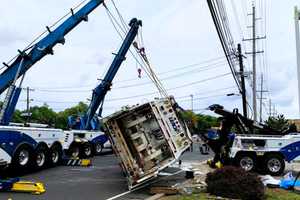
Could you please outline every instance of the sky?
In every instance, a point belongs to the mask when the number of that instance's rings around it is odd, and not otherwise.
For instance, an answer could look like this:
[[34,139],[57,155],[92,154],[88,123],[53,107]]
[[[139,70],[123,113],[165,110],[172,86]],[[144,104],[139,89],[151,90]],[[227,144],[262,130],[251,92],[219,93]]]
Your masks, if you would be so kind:
[[[135,17],[143,21],[142,34],[147,55],[153,68],[167,90],[169,95],[173,95],[181,106],[187,109],[193,108],[196,113],[213,114],[205,109],[212,104],[220,104],[230,110],[237,107],[241,110],[241,95],[226,96],[231,93],[239,94],[228,66],[208,8],[206,0],[173,0],[172,2],[165,0],[150,1],[146,0],[114,0],[126,22]],[[88,103],[92,90],[103,77],[109,66],[122,41],[112,25],[102,5],[90,14],[88,23],[83,22],[65,37],[66,41],[65,45],[57,45],[54,49],[54,55],[47,56],[32,67],[26,74],[22,87],[29,87],[35,90],[30,92],[31,106],[47,104],[56,111],[60,111],[68,107],[76,105],[80,101]],[[258,41],[258,50],[264,49],[264,55],[258,55],[258,74],[264,72],[264,90],[270,91],[264,95],[263,119],[268,115],[269,98],[271,98],[277,112],[285,114],[289,118],[299,118],[297,84],[294,19],[294,5],[300,6],[300,0],[279,0],[275,1],[267,0],[256,0],[258,18],[263,18],[257,21],[258,35],[267,37],[264,41]],[[81,0],[46,0],[42,1],[34,0],[2,0],[0,10],[0,62],[7,62],[17,54],[17,50],[25,48],[32,40],[52,24],[67,13],[70,8],[78,4]],[[139,79],[137,69],[141,67],[129,53],[126,59],[119,70],[113,82],[112,90],[107,93],[103,114],[105,116],[118,110],[123,106],[138,104],[152,100],[160,94],[149,94],[157,91],[156,87],[150,81],[143,70]],[[242,43],[244,53],[251,50],[251,44],[241,40],[250,37],[251,29],[247,28],[251,23],[251,16],[247,15],[251,10],[252,1],[244,0],[225,0],[225,4],[232,33],[236,44]],[[249,75],[247,80],[248,100],[251,105],[250,75],[251,68],[251,57],[247,56],[245,63]],[[26,109],[26,92],[23,91],[17,106],[18,109]],[[107,0],[106,5],[117,16],[111,1]],[[3,93],[0,98],[5,98]]]

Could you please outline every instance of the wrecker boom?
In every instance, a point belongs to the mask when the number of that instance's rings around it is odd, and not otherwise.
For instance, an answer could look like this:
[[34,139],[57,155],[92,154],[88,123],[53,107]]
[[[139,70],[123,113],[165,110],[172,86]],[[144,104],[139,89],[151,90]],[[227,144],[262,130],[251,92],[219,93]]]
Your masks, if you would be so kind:
[[53,55],[53,48],[57,43],[64,44],[65,42],[65,35],[66,35],[79,24],[83,21],[88,21],[88,15],[100,5],[105,2],[103,0],[91,0],[75,13],[71,8],[71,16],[66,19],[65,21],[52,31],[49,27],[47,27],[48,33],[44,38],[22,51],[18,50],[19,54],[14,61],[10,64],[3,63],[7,68],[0,75],[0,94],[4,92],[9,86],[12,86],[8,92],[7,98],[5,100],[4,105],[1,112],[0,122],[2,125],[6,125],[9,123],[19,97],[21,91],[20,88],[16,88],[14,85],[17,79],[25,74],[34,64],[40,60],[45,56],[49,54]]

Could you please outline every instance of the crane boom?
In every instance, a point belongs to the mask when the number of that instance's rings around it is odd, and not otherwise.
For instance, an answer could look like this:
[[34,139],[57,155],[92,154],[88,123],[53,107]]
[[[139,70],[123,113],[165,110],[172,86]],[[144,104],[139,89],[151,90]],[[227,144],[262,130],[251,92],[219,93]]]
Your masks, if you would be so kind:
[[[12,64],[8,65],[4,63],[8,68],[0,74],[0,94],[4,92],[13,82],[16,76],[18,78],[26,73],[26,71],[30,69],[33,65],[41,59],[48,54],[53,54],[53,47],[59,43],[64,44],[65,42],[64,36],[66,35],[74,28],[80,23],[88,20],[88,15],[95,9],[105,1],[103,0],[91,0],[82,7],[82,8],[75,13],[71,9],[72,15],[66,19],[63,23],[58,26],[55,30],[51,31],[50,28],[47,28],[49,33],[43,38],[27,50],[22,51],[18,50],[19,54]],[[26,51],[31,50],[28,52]]]
[[[123,61],[126,59],[125,56],[134,40],[138,32],[139,27],[143,25],[141,21],[135,18],[130,21],[129,26],[131,27],[124,40],[121,47],[120,48],[109,69],[104,78],[98,86],[93,90],[92,99],[87,111],[85,118],[85,129],[87,130],[91,129],[91,122],[94,117],[96,112],[100,105],[102,105],[106,94],[110,89],[113,80],[115,76]],[[100,116],[102,111],[102,110],[100,107],[99,114]]]

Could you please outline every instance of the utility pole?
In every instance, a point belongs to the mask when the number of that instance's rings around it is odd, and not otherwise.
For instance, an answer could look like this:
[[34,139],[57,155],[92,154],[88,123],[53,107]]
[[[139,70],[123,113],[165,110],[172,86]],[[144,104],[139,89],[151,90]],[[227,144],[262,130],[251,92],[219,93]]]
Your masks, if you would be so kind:
[[242,92],[241,90],[242,99],[243,113],[244,117],[247,117],[247,104],[245,82],[245,78],[243,62],[243,57],[241,48],[241,44],[238,44],[237,50],[238,48],[238,54],[240,70],[241,86]]
[[297,7],[296,5],[295,7],[295,13],[294,11],[295,17],[295,31],[296,45],[296,49],[297,65],[298,81],[298,96],[299,112],[299,118],[300,116],[300,41],[299,28],[300,12]]
[[272,103],[270,98],[269,101],[269,117],[272,117]]
[[253,103],[254,117],[254,121],[257,121],[257,113],[256,90],[256,52],[255,54],[256,50],[256,18],[255,11],[255,7],[253,4],[252,9],[252,43],[252,48],[253,53],[252,57],[253,67],[253,86],[252,90],[253,96]]
[[191,99],[191,110],[193,113],[193,94],[190,95]]
[[263,93],[268,91],[264,90],[263,85],[263,80],[264,82],[263,78],[263,74],[261,74],[261,84],[260,87],[261,85],[260,91],[258,91],[256,92],[260,92],[260,99],[259,97],[260,101],[260,122],[262,122],[262,113],[263,99],[265,99],[267,98],[263,98]]
[[267,36],[261,37],[257,37],[256,34],[256,20],[258,20],[256,17],[256,9],[254,3],[252,6],[252,13],[248,15],[252,15],[252,27],[251,25],[252,31],[252,38],[248,39],[244,39],[244,41],[252,41],[252,52],[246,52],[246,54],[251,54],[252,56],[252,66],[253,64],[252,74],[253,78],[252,83],[253,84],[252,89],[252,93],[253,95],[252,100],[254,121],[257,121],[257,97],[256,93],[257,93],[256,74],[256,54],[265,52],[263,51],[257,51],[256,48],[256,41],[259,39],[265,39],[266,37]]
[[30,91],[34,91],[34,89],[31,89],[28,87],[24,88],[21,89],[26,90],[27,97],[26,100],[26,115],[25,112],[22,116],[26,117],[26,123],[28,124],[30,120],[31,113],[30,112],[30,102],[34,100],[32,99],[30,99]]

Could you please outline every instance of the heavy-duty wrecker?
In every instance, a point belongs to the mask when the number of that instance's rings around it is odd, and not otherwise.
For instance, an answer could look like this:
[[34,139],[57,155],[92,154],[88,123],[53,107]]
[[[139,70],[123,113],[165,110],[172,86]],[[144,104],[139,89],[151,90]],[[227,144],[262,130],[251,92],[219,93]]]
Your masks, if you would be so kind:
[[[73,157],[81,155],[85,157],[91,156],[93,151],[99,153],[108,139],[103,132],[99,130],[100,126],[98,118],[95,114],[98,108],[101,107],[98,115],[101,115],[102,107],[105,96],[112,84],[112,81],[125,57],[126,54],[137,34],[141,21],[134,19],[130,22],[130,29],[119,51],[109,69],[103,81],[93,90],[93,94],[91,102],[87,112],[84,116],[78,116],[76,117],[70,116],[68,120],[70,130],[66,131],[55,129],[31,127],[24,127],[9,125],[11,119],[21,91],[21,86],[26,72],[37,62],[45,56],[49,54],[53,54],[53,48],[57,43],[65,44],[64,36],[82,21],[87,21],[87,15],[104,2],[100,0],[91,0],[77,12],[71,11],[71,16],[67,19],[53,31],[48,28],[48,34],[38,42],[25,49],[24,51],[19,51],[19,55],[15,59],[10,65],[4,64],[7,68],[0,74],[0,91],[1,93],[8,89],[7,93],[0,115],[0,141],[1,145],[0,152],[0,165],[3,166],[11,165],[19,169],[31,167],[41,168],[48,163],[55,165],[59,163],[65,153]],[[19,76],[21,78],[19,87],[16,86]]]
[[20,95],[22,82],[27,71],[40,60],[49,54],[53,55],[53,49],[58,43],[65,44],[65,36],[78,25],[83,21],[88,21],[88,15],[105,1],[101,0],[90,0],[76,12],[72,8],[69,16],[59,25],[53,30],[47,26],[47,33],[37,42],[32,44],[23,50],[18,50],[19,53],[10,64],[3,63],[6,68],[0,75],[0,94],[7,90],[7,92],[0,114],[0,167],[13,166],[21,171],[30,168],[40,169],[47,165],[57,165],[62,159],[65,154],[73,155],[74,151],[74,147],[83,146],[89,142],[87,140],[77,137],[71,130],[65,131],[58,129],[27,127],[23,127],[8,125],[11,119]]
[[215,154],[214,158],[210,164],[213,166],[220,161],[223,165],[234,164],[248,171],[255,170],[262,170],[266,173],[273,175],[279,175],[284,171],[285,165],[285,161],[290,162],[296,159],[300,154],[300,134],[296,133],[289,133],[283,130],[282,132],[271,129],[265,125],[256,122],[240,114],[236,108],[232,112],[225,110],[222,105],[210,105],[209,109],[217,114],[222,116],[220,129],[216,131],[209,131],[208,134],[202,134],[201,138],[205,141]]
[[[57,43],[65,44],[64,36],[82,21],[88,21],[87,15],[104,2],[101,0],[91,0],[76,12],[71,9],[71,16],[67,19],[53,31],[48,28],[48,34],[38,42],[21,51],[11,64],[5,64],[6,68],[0,75],[0,92],[2,93],[8,88],[7,94],[0,114],[0,166],[5,167],[10,166],[21,171],[29,169],[41,169],[48,165],[57,165],[62,161],[67,165],[71,165],[75,163],[82,165],[89,165],[88,160],[68,159],[62,159],[68,156],[75,157],[82,155],[85,157],[91,156],[93,151],[97,153],[101,152],[103,145],[109,140],[101,130],[101,126],[98,118],[101,114],[105,96],[110,89],[114,78],[123,61],[128,50],[136,37],[139,28],[142,24],[141,20],[132,19],[129,25],[130,29],[127,34],[106,75],[99,85],[93,91],[92,99],[87,112],[82,116],[69,116],[68,121],[69,130],[65,131],[58,129],[31,127],[28,125],[23,127],[9,124],[16,106],[21,90],[21,86],[26,72],[37,62],[45,56],[49,54],[53,54],[53,48]],[[0,190],[9,191],[19,191],[41,193],[44,191],[43,185],[39,183],[26,182],[15,179],[0,180]],[[20,77],[18,88],[16,85]],[[99,108],[99,115],[95,114]]]

